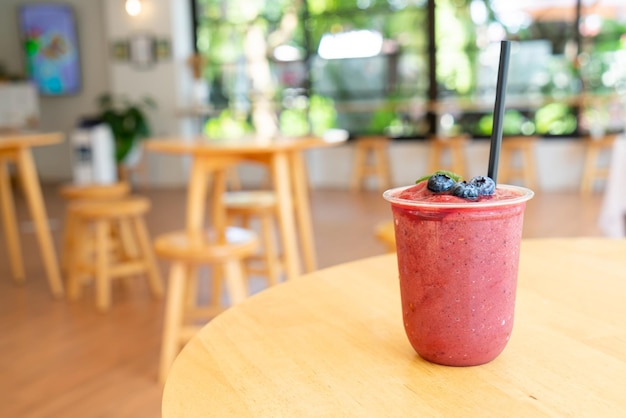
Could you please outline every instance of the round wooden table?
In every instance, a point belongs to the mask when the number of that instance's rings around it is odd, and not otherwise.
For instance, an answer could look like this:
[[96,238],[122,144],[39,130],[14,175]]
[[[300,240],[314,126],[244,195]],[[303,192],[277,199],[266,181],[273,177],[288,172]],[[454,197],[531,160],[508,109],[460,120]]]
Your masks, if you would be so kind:
[[[235,139],[210,139],[201,136],[190,138],[179,137],[167,138],[151,138],[145,142],[145,148],[149,151],[177,155],[189,155],[193,157],[188,183],[186,228],[191,235],[205,228],[204,219],[207,212],[206,201],[211,201],[216,213],[225,209],[220,205],[221,197],[214,191],[220,191],[224,187],[215,184],[215,179],[224,178],[227,167],[243,162],[251,161],[263,164],[269,167],[273,191],[276,193],[278,226],[287,278],[295,278],[300,276],[300,256],[297,248],[301,248],[306,272],[315,271],[317,264],[310,210],[308,182],[303,152],[310,149],[334,146],[344,141],[331,141],[316,137],[280,137],[269,139],[246,137]],[[213,213],[214,223],[225,219],[223,215],[217,216]],[[215,193],[208,200],[209,189]],[[209,176],[214,178],[210,188]]]
[[458,368],[435,365],[422,360],[410,347],[402,327],[395,255],[378,256],[322,270],[264,291],[225,312],[210,322],[191,340],[178,357],[166,382],[163,399],[163,417],[235,416],[240,417],[369,416],[392,417],[415,416],[492,416],[521,417],[554,416],[599,417],[622,416],[626,410],[626,241],[595,238],[524,240],[522,246],[515,326],[509,345],[495,361],[481,366]]

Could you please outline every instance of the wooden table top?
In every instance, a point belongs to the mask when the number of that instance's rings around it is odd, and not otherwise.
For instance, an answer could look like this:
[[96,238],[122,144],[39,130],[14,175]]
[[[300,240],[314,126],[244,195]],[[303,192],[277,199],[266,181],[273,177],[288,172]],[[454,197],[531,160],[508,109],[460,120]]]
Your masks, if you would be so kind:
[[151,138],[144,143],[145,148],[150,151],[173,154],[198,154],[209,153],[213,155],[240,154],[249,154],[270,153],[280,151],[302,150],[310,148],[333,146],[342,141],[329,141],[319,137],[310,136],[298,137],[280,137],[273,139],[264,140],[250,136],[236,139],[211,139],[201,136],[187,138],[183,137],[173,137]]
[[410,347],[402,326],[395,254],[383,255],[321,270],[262,292],[223,313],[205,326],[189,343],[176,360],[165,386],[163,400],[163,417],[232,416],[276,417],[281,416],[504,416],[510,417],[565,416],[623,416],[626,405],[626,241],[596,238],[524,240],[522,244],[515,326],[508,346],[496,360],[483,366],[458,368],[435,365],[422,360]]
[[62,142],[65,136],[61,133],[22,133],[24,132],[9,133],[5,132],[0,134],[0,149],[15,148],[39,146],[50,145]]

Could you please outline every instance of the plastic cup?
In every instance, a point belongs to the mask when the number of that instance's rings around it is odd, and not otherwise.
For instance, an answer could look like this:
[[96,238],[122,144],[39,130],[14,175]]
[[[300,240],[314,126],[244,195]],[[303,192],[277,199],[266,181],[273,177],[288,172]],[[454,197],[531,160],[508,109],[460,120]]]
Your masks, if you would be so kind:
[[534,195],[531,190],[521,187],[498,184],[498,189],[511,196],[505,199],[492,198],[476,202],[440,202],[407,200],[397,196],[408,187],[392,189],[384,192],[383,197],[390,202],[393,214],[404,328],[409,341],[419,355],[430,362],[451,366],[472,366],[490,362],[503,351],[511,335],[513,326],[519,257],[525,204]]

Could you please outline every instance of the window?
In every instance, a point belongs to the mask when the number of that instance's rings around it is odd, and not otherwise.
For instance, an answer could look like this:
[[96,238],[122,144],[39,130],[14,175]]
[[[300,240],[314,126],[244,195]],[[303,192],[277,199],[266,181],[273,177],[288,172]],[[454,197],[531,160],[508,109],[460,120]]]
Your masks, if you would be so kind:
[[[539,134],[549,136],[571,136],[598,125],[595,121],[602,120],[607,130],[624,127],[623,107],[619,99],[626,91],[626,3],[620,0],[519,0],[352,0],[196,0],[197,50],[205,59],[204,77],[210,82],[210,104],[220,111],[220,115],[207,123],[207,133],[224,136],[226,127],[238,127],[230,132],[240,132],[252,129],[258,112],[272,115],[283,133],[295,135],[338,127],[350,130],[353,134],[384,133],[397,137],[423,137],[439,129],[464,131],[480,137],[490,135],[500,39],[515,40],[509,73],[505,133]],[[434,11],[435,20],[434,40],[430,40],[428,16]],[[437,101],[438,119],[432,117],[433,101]],[[436,74],[430,76],[429,69],[436,62]],[[437,45],[429,54],[429,44]]]

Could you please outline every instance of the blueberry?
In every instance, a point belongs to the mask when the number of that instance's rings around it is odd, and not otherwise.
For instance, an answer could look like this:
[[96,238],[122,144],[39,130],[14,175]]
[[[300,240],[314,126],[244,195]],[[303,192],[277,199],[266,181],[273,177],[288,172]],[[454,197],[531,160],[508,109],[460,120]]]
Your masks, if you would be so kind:
[[428,179],[427,188],[431,191],[437,193],[444,192],[450,189],[456,182],[446,174],[437,173],[433,175]]
[[493,195],[495,191],[496,186],[494,181],[490,177],[484,176],[476,176],[470,180],[470,184],[475,185],[478,189],[480,195],[484,196],[489,195]]
[[471,183],[467,183],[466,181],[456,183],[450,190],[450,193],[455,196],[462,198],[469,199],[477,199],[479,195],[479,190],[477,186]]

